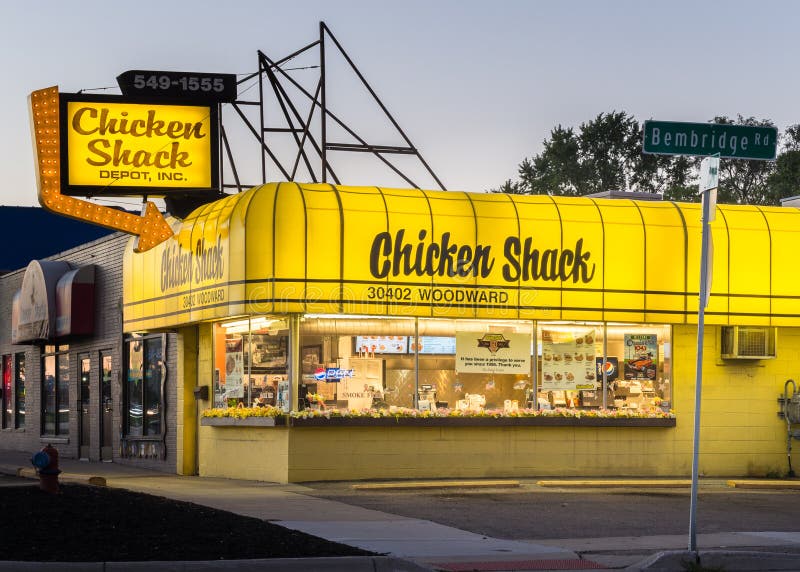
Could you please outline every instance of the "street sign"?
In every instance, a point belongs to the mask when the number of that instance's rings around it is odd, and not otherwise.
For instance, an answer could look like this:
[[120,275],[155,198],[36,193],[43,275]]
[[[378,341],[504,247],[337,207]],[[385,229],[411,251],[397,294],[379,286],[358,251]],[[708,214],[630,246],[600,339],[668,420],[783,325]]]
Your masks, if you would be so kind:
[[723,158],[766,160],[774,160],[777,152],[777,128],[773,127],[702,123],[672,122],[648,120],[644,122],[643,141],[643,152],[650,154],[679,155],[718,155]]
[[713,157],[706,157],[701,161],[700,170],[700,186],[699,190],[701,193],[707,190],[715,188],[718,186],[719,157],[715,156]]

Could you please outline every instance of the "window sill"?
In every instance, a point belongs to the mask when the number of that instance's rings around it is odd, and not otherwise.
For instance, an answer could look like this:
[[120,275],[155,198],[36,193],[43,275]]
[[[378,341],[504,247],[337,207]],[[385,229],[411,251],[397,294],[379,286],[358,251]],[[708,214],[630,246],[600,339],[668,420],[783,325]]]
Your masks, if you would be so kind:
[[558,417],[505,417],[501,418],[485,417],[420,418],[408,417],[391,418],[335,417],[329,418],[319,417],[303,419],[292,418],[289,423],[292,427],[380,427],[396,426],[417,427],[632,427],[653,428],[676,427],[676,418],[638,418]]
[[616,427],[667,428],[676,426],[676,418],[631,418],[565,417],[503,417],[499,418],[489,417],[383,417],[379,418],[365,417],[323,417],[302,418],[270,417],[254,417],[241,419],[228,417],[201,417],[200,426],[223,427],[264,427],[287,426],[300,428],[305,427],[482,427]]

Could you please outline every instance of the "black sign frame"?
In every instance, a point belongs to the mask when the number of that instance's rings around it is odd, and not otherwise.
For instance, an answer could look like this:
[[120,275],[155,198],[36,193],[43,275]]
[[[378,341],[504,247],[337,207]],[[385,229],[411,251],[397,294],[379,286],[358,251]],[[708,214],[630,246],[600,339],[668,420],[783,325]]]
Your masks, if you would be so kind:
[[[219,133],[219,105],[215,103],[188,102],[181,98],[132,98],[116,95],[107,95],[64,93],[59,93],[59,115],[61,170],[60,176],[61,194],[68,196],[89,197],[120,197],[135,196],[164,197],[175,195],[184,197],[188,194],[209,195],[221,195]],[[209,143],[209,159],[211,172],[210,176],[211,186],[177,186],[166,187],[155,184],[146,186],[128,186],[111,183],[107,185],[71,185],[69,179],[69,160],[67,115],[67,106],[69,102],[104,103],[185,107],[203,107],[208,109],[210,126]]]
[[117,82],[124,96],[139,98],[174,98],[189,102],[234,102],[237,98],[237,90],[238,86],[235,74],[146,70],[128,70],[117,76]]

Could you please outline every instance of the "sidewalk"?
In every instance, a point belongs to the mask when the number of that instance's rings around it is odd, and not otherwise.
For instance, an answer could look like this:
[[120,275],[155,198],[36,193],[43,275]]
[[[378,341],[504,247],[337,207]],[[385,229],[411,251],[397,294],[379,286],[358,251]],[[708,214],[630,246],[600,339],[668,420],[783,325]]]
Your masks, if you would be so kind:
[[[62,481],[116,487],[190,502],[274,522],[285,527],[388,556],[311,559],[285,559],[197,563],[105,563],[57,568],[52,564],[0,562],[0,570],[102,570],[123,572],[129,570],[256,570],[279,571],[312,570],[382,571],[461,570],[582,570],[590,569],[661,570],[684,570],[679,563],[691,556],[686,550],[686,536],[666,536],[515,541],[492,538],[423,520],[399,516],[311,496],[309,487],[248,481],[178,476],[112,463],[85,462],[61,458]],[[698,535],[699,552],[703,566],[724,566],[724,570],[800,570],[800,533],[765,532]],[[0,473],[35,478],[28,453],[0,451]],[[612,485],[618,481],[593,481],[589,486]],[[635,480],[639,486],[647,486],[647,480]]]

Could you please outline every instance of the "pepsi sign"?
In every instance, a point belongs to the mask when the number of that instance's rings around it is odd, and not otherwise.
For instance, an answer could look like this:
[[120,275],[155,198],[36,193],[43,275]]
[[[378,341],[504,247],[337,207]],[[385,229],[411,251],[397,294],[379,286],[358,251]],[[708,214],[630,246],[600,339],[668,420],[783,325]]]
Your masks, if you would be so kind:
[[[606,379],[609,382],[616,380],[618,376],[618,358],[614,357],[606,357],[605,367]],[[596,360],[596,368],[598,380],[602,381],[603,377],[603,358],[599,357]]]

